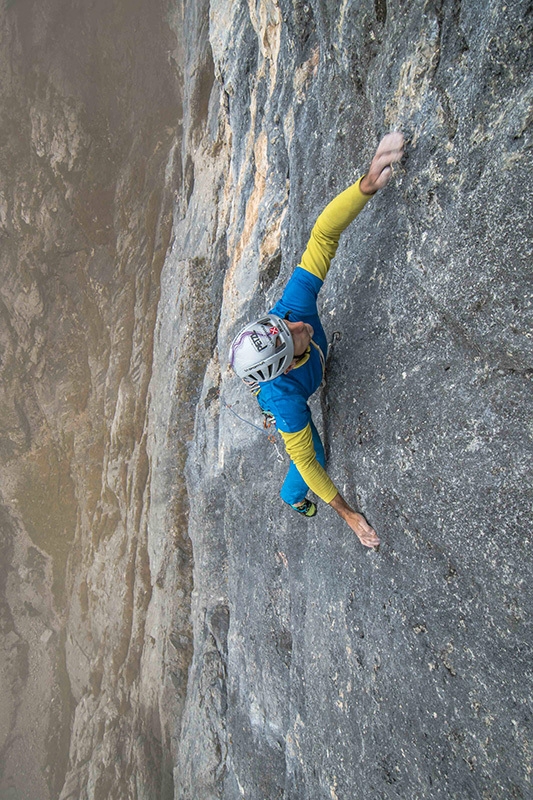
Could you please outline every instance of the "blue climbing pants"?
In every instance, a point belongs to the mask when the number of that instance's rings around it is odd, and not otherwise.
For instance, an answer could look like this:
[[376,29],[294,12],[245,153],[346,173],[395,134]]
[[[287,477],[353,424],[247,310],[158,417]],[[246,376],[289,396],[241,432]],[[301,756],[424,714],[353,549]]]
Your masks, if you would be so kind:
[[[291,505],[299,503],[305,499],[309,488],[292,460],[291,460],[288,472],[280,492],[280,495],[283,501]],[[311,427],[313,442],[317,459],[321,466],[325,468],[325,454],[323,445],[319,434],[312,419],[310,423]]]

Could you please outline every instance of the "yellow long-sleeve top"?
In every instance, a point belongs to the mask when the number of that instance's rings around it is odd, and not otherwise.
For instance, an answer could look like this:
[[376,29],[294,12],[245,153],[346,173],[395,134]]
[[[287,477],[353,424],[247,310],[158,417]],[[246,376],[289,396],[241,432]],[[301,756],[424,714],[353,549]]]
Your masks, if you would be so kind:
[[321,384],[327,345],[326,337],[318,316],[316,305],[317,296],[336,252],[341,234],[363,208],[370,197],[361,193],[360,180],[345,190],[327,205],[316,221],[299,267],[294,270],[281,299],[270,312],[283,317],[289,314],[293,321],[304,320],[314,327],[314,335],[307,356],[290,372],[262,385],[258,399],[262,407],[273,413],[288,453],[309,488],[325,502],[330,503],[339,492],[316,457],[310,423],[311,418],[307,400]]
[[341,234],[357,216],[372,196],[363,194],[360,188],[362,178],[342,192],[330,202],[318,217],[312,230],[310,238],[300,263],[301,267],[324,281],[329,269],[332,260],[336,253]]

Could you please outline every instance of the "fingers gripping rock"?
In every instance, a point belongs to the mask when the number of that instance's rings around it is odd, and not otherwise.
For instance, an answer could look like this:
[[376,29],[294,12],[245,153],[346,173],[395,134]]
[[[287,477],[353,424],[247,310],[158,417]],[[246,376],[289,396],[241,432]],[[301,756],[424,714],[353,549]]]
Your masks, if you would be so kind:
[[392,174],[391,164],[400,161],[404,153],[404,138],[401,132],[396,131],[384,136],[379,144],[361,188],[364,192],[373,193],[387,185]]

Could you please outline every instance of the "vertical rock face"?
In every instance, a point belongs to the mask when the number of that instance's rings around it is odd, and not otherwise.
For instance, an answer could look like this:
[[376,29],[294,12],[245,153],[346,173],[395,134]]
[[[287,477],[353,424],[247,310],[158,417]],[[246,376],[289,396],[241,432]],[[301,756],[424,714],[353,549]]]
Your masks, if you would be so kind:
[[0,795],[4,798],[90,797],[126,796],[138,759],[160,762],[160,735],[155,718],[136,727],[151,699],[133,700],[132,688],[138,675],[151,582],[147,544],[148,484],[149,471],[147,406],[160,275],[172,231],[171,152],[179,117],[178,81],[170,60],[177,43],[165,19],[164,4],[83,2],[6,3],[1,10],[2,108],[0,162],[1,275],[0,336],[1,356],[0,471],[2,550],[2,690]]
[[[415,3],[265,3],[211,3],[209,36],[216,78],[208,123],[229,156],[223,196],[208,201],[213,239],[226,242],[227,263],[217,348],[206,373],[188,465],[191,536],[195,562],[193,603],[194,651],[175,777],[177,798],[526,797],[530,794],[530,636],[528,632],[531,508],[531,202],[527,186],[531,175],[531,4]],[[397,127],[408,136],[408,156],[387,190],[373,200],[346,234],[321,295],[325,328],[342,332],[329,360],[327,390],[313,412],[328,436],[330,473],[346,496],[362,508],[383,538],[379,554],[365,551],[329,508],[321,506],[316,520],[301,521],[276,496],[287,466],[264,435],[232,414],[258,424],[257,408],[224,364],[229,343],[239,324],[272,306],[304,249],[314,218],[330,198],[362,173],[381,134]],[[187,214],[176,230],[177,240],[204,247],[196,232],[205,159],[201,149],[193,159],[196,182]]]
[[[0,284],[0,526],[1,622],[0,797],[5,798],[315,799],[320,798],[526,798],[531,794],[530,537],[532,510],[531,345],[532,9],[531,2],[356,2],[203,0],[193,3],[51,2],[47,8],[19,0],[1,10]],[[304,249],[314,219],[329,199],[363,173],[380,135],[401,128],[408,138],[408,155],[388,188],[371,201],[344,237],[320,297],[325,328],[341,334],[329,357],[327,386],[312,408],[327,441],[330,474],[348,500],[360,506],[382,537],[380,553],[365,551],[330,508],[321,504],[316,520],[299,519],[277,497],[288,460],[258,429],[257,406],[225,365],[229,342],[241,323],[273,305]]]

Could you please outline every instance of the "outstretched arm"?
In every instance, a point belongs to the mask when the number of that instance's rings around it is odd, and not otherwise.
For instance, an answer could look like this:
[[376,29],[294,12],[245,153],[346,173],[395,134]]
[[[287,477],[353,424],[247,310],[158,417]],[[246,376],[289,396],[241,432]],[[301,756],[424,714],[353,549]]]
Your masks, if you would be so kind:
[[348,525],[358,537],[363,545],[367,547],[372,548],[379,546],[380,541],[374,529],[369,525],[364,517],[350,507],[338,492],[329,504]]
[[308,487],[327,504],[339,493],[336,487],[329,477],[326,471],[317,460],[310,423],[305,428],[298,432],[288,433],[278,429],[284,442],[286,450],[290,458],[294,463]]
[[364,194],[360,188],[361,178],[356,183],[344,190],[329,203],[319,216],[313,228],[305,251],[300,262],[300,266],[307,271],[324,281],[332,260],[336,253],[341,234],[360,212],[370,198],[371,194]]
[[[389,181],[392,173],[391,164],[400,160],[403,155],[404,137],[399,131],[387,135],[381,140],[367,173],[359,182],[360,191],[367,195],[373,195],[380,189],[385,187]],[[338,492],[328,504],[344,519],[358,537],[363,545],[369,547],[375,547],[379,545],[380,541],[374,529],[368,524],[363,516],[352,509]]]
[[350,527],[360,540],[365,547],[377,547],[380,542],[375,532],[362,515],[353,510],[345,501],[323,467],[318,462],[313,444],[311,428],[308,424],[305,429],[296,433],[280,432],[285,444],[287,452],[310,489],[324,501],[329,504]]
[[400,160],[403,155],[403,135],[398,132],[385,135],[381,141],[367,173],[354,184],[342,192],[328,204],[315,223],[306,249],[300,263],[302,268],[324,280],[328,272],[331,261],[335,255],[341,234],[362,210],[372,195],[387,184],[391,176],[391,164]]
[[[386,186],[392,175],[391,165],[402,158],[404,150],[404,137],[399,131],[383,136],[366,174],[353,185],[336,197],[324,210],[315,223],[308,245],[301,262],[303,268],[324,280],[332,258],[335,254],[342,231],[352,222],[371,196]],[[380,541],[376,533],[363,516],[349,506],[316,460],[310,434],[304,437],[302,431],[297,434],[284,435],[287,450],[309,486],[345,520],[364,546],[371,548],[379,546]]]

